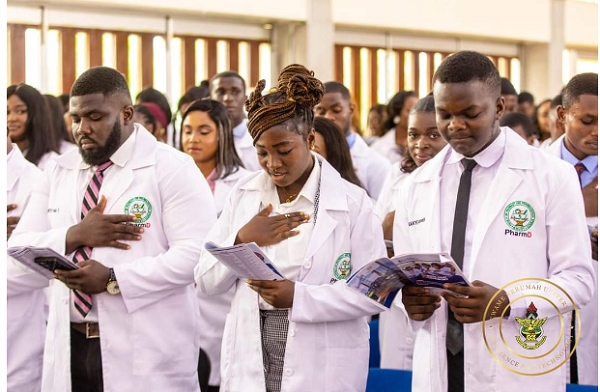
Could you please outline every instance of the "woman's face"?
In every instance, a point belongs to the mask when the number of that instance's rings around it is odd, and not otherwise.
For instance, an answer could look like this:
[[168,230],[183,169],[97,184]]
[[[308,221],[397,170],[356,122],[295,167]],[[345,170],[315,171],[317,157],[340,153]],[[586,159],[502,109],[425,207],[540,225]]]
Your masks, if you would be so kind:
[[218,146],[218,135],[217,126],[207,113],[202,111],[193,111],[187,115],[183,123],[182,136],[182,147],[183,151],[191,156],[196,163],[203,163],[212,161],[216,161]]
[[[315,142],[315,132],[311,129],[306,141],[301,134],[287,128],[283,124],[270,128],[262,134],[256,142],[257,153],[260,165],[266,171],[278,187],[287,187],[296,184],[312,163],[312,156],[310,152],[309,146]],[[299,184],[301,189],[302,184]]]
[[434,112],[417,112],[410,115],[408,121],[408,129],[407,146],[410,154],[418,167],[432,158],[446,146],[446,142],[439,132],[436,123],[436,117]]
[[550,102],[545,102],[539,106],[537,114],[537,119],[540,130],[544,133],[549,134],[550,132],[550,121],[549,117],[550,107]]
[[7,133],[15,144],[16,143],[24,141],[27,139],[26,130],[26,126],[28,118],[28,107],[15,93],[7,99]]
[[314,151],[320,155],[325,159],[327,160],[327,153],[325,140],[323,136],[318,132],[315,132],[315,138],[313,151]]

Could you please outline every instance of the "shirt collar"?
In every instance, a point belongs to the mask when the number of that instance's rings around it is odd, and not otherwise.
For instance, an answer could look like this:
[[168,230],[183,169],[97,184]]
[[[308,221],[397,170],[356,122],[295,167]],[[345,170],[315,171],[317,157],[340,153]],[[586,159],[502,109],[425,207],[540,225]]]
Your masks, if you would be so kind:
[[243,137],[247,132],[248,131],[247,127],[247,123],[248,121],[246,117],[242,122],[235,127],[234,127],[232,131],[235,139],[239,139]]
[[561,158],[569,163],[574,166],[580,162],[585,166],[587,171],[592,174],[596,173],[598,168],[598,155],[589,155],[582,160],[580,160],[573,155],[565,146],[564,137],[560,147],[561,149]]
[[[501,128],[501,131],[494,141],[486,148],[472,158],[476,161],[478,165],[487,168],[493,165],[502,157],[506,143],[506,135]],[[451,148],[450,156],[446,164],[453,164],[459,162],[466,157]]]
[[[121,167],[123,167],[128,163],[129,159],[133,156],[135,144],[135,141],[137,133],[140,128],[146,132],[150,132],[144,129],[141,125],[136,123],[134,126],[134,130],[128,138],[110,158],[114,165]],[[83,169],[88,169],[90,165],[82,161],[80,168]]]
[[353,147],[356,141],[356,138],[357,134],[351,131],[349,135],[345,137],[347,138],[346,139],[350,149]]

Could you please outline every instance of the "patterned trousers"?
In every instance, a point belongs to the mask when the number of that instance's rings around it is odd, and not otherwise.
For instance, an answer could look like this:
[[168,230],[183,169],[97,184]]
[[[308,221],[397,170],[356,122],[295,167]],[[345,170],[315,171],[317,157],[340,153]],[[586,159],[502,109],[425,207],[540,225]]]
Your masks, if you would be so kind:
[[288,310],[260,310],[261,330],[263,359],[266,387],[266,392],[280,392],[283,372],[286,345],[289,325]]

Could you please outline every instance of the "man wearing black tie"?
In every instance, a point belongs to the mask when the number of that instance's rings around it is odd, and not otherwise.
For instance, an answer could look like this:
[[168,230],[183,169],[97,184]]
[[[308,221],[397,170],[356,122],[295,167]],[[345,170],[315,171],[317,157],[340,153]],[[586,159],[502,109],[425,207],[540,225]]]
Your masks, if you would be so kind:
[[[565,391],[566,367],[539,377],[526,377],[509,372],[494,360],[486,348],[482,333],[481,321],[491,317],[483,312],[499,287],[520,278],[533,277],[549,280],[565,290],[581,308],[590,300],[594,291],[596,278],[591,264],[590,249],[585,237],[585,216],[576,175],[572,167],[529,146],[509,128],[500,127],[499,122],[505,107],[498,70],[486,56],[476,52],[462,51],[444,60],[434,75],[434,93],[438,129],[449,145],[427,164],[415,171],[401,191],[394,226],[394,248],[396,255],[411,252],[449,252],[472,284],[472,288],[445,284],[444,289],[464,296],[457,297],[444,293],[442,297],[431,294],[425,288],[405,287],[402,292],[402,305],[417,333],[414,358],[413,391],[473,392],[485,390],[512,391],[542,386],[547,391]],[[514,317],[524,317],[527,311],[523,300],[497,312],[514,323]],[[506,212],[527,215],[524,234],[513,230]],[[509,294],[501,293],[505,305],[514,300]],[[416,220],[423,222],[409,227],[408,222]]]

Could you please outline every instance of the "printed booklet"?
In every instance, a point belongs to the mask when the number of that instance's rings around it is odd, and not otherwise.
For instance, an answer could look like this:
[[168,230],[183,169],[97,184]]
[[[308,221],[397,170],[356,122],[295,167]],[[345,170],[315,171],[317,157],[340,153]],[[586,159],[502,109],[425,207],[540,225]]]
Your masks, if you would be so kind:
[[229,268],[235,274],[242,279],[265,280],[283,280],[285,279],[259,247],[255,243],[241,244],[225,247],[221,247],[212,242],[205,243],[205,249],[218,260]]
[[391,259],[383,258],[370,262],[350,276],[347,282],[347,286],[358,291],[375,302],[382,307],[389,309],[397,293],[406,285],[412,285],[430,288],[433,293],[439,294],[444,291],[454,294],[442,288],[443,284],[450,283],[466,286],[470,286],[470,284],[460,269],[449,255],[444,253],[437,253],[433,254],[409,254],[397,256]]
[[71,270],[79,268],[77,264],[50,248],[40,248],[28,246],[23,247],[13,247],[7,249],[7,255],[34,271],[49,279],[53,279],[54,271],[58,269],[67,270]]

